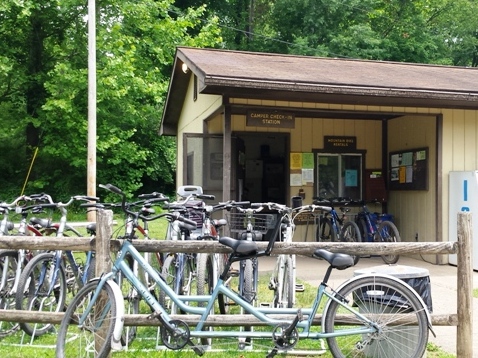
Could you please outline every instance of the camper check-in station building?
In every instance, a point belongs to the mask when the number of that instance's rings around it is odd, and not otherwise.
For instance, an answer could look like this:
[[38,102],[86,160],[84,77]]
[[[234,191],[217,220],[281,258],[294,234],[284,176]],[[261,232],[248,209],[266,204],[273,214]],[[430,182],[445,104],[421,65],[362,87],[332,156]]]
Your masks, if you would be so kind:
[[[378,204],[368,204],[371,211],[391,213],[403,242],[457,240],[450,228],[456,226],[456,200],[465,200],[462,189],[450,188],[450,172],[473,172],[478,169],[478,69],[458,67],[284,55],[179,47],[177,51],[159,134],[177,137],[177,185],[201,185],[205,193],[214,194],[219,202],[231,199],[255,202],[277,202],[291,205],[291,198],[300,198],[303,204],[311,204],[314,197],[345,197],[357,200],[378,200]],[[300,221],[294,237],[295,241],[315,241],[315,228],[305,220]],[[448,263],[448,255],[426,255],[423,259],[438,263]]]

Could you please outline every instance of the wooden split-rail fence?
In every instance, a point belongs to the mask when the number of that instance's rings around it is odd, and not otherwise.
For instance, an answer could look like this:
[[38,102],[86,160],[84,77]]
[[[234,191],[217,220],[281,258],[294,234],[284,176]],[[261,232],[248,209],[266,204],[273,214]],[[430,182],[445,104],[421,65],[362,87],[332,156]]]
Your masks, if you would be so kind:
[[[457,214],[457,242],[411,242],[389,243],[321,243],[309,242],[275,243],[272,254],[292,254],[310,256],[319,247],[335,252],[364,255],[403,254],[457,254],[457,312],[446,314],[431,314],[432,324],[436,326],[457,326],[457,357],[473,358],[472,337],[473,327],[472,302],[473,296],[472,277],[473,273],[472,262],[472,236],[471,213],[461,212]],[[72,237],[57,238],[47,237],[0,236],[0,249],[61,250],[83,251],[96,250],[97,274],[111,270],[111,251],[117,251],[122,243],[118,240],[110,240],[112,229],[112,212],[107,210],[100,210],[97,216],[97,235],[96,239]],[[141,252],[173,252],[196,253],[231,252],[228,248],[215,242],[203,241],[191,241],[139,240],[134,242],[134,246]],[[60,324],[63,313],[36,312],[33,316],[30,311],[0,310],[0,321]],[[260,324],[252,315],[215,315],[208,319],[207,326],[239,326],[253,322]],[[125,325],[143,326],[156,325],[156,321],[147,319],[147,315],[125,315]],[[199,315],[179,315],[174,317],[193,325],[199,321]],[[266,248],[268,242],[256,242],[261,250]],[[318,325],[321,317],[316,317]]]

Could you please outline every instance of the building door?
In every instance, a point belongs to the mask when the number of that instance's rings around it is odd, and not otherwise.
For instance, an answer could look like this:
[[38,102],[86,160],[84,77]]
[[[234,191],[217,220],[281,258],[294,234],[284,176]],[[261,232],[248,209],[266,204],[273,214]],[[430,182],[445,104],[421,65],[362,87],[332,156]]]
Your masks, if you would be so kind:
[[237,138],[237,142],[242,144],[236,155],[238,159],[236,173],[241,173],[243,179],[236,196],[236,200],[247,200],[253,202],[275,202],[284,204],[289,203],[287,199],[289,182],[288,177],[287,163],[288,155],[289,135],[281,133],[256,133],[245,132],[241,133],[234,133],[233,137]]

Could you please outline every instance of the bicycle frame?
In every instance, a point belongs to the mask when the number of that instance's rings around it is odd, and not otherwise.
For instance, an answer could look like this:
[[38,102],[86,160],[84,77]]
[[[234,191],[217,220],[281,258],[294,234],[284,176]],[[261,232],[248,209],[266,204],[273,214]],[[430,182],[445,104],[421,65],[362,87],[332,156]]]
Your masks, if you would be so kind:
[[[159,286],[181,310],[189,314],[200,315],[200,319],[195,328],[190,330],[191,337],[205,337],[220,338],[224,337],[271,338],[271,332],[248,331],[203,331],[207,318],[211,313],[219,294],[225,295],[246,311],[261,321],[271,326],[285,323],[284,319],[267,317],[268,314],[283,315],[296,315],[300,312],[308,319],[301,319],[296,326],[303,329],[297,336],[303,338],[315,339],[360,334],[369,334],[376,331],[374,323],[365,317],[356,310],[343,304],[340,299],[335,297],[333,293],[326,290],[327,286],[322,281],[317,290],[317,294],[311,308],[300,309],[294,308],[286,309],[258,308],[253,306],[223,284],[223,279],[220,277],[211,295],[197,296],[179,296],[162,280],[157,272],[149,266],[142,256],[129,241],[125,240],[120,253],[115,261],[111,272],[101,277],[92,300],[79,321],[79,325],[83,324],[91,310],[92,305],[99,295],[104,284],[109,280],[114,279],[119,270],[131,282],[138,292],[151,307],[157,316],[161,316],[166,325],[170,320],[169,315],[149,291],[134,274],[125,259],[127,254],[131,255],[138,263],[156,282]],[[325,298],[335,301],[363,321],[370,323],[368,328],[346,328],[330,333],[325,333],[323,329],[319,332],[311,332],[310,329],[321,302]],[[207,307],[194,307],[186,304],[187,301],[202,302],[207,302]],[[124,304],[122,296],[116,304]],[[122,325],[123,319],[117,319]],[[325,318],[322,318],[322,326]],[[116,326],[115,331],[120,329]],[[229,261],[226,266],[230,265]]]
[[[68,309],[62,322],[57,346],[63,353],[68,339],[68,328],[79,322],[79,327],[72,327],[72,331],[85,330],[78,335],[92,338],[96,326],[103,326],[102,317],[115,320],[108,323],[107,331],[116,340],[123,328],[124,297],[114,279],[120,273],[152,309],[149,319],[157,318],[161,327],[161,338],[168,349],[179,350],[189,344],[196,353],[201,355],[205,351],[190,338],[207,338],[272,339],[275,345],[267,357],[273,357],[281,350],[293,349],[299,338],[316,339],[325,338],[333,354],[339,356],[341,352],[362,351],[375,342],[381,347],[388,344],[388,325],[400,326],[393,330],[409,341],[409,332],[403,332],[402,322],[394,314],[406,313],[404,325],[409,326],[416,325],[419,332],[412,341],[416,357],[421,356],[426,348],[428,329],[432,329],[429,313],[419,294],[404,282],[390,275],[372,273],[360,275],[347,280],[336,290],[327,285],[333,269],[342,270],[353,266],[353,257],[320,249],[314,251],[313,257],[326,260],[329,264],[323,279],[317,288],[317,293],[310,308],[278,308],[256,307],[226,286],[224,282],[232,264],[244,260],[270,255],[277,235],[273,235],[266,249],[260,251],[255,243],[226,237],[219,238],[219,242],[232,251],[211,295],[177,295],[134,247],[132,237],[124,241],[111,271],[94,280],[95,284],[85,287]],[[238,324],[247,326],[264,325],[270,328],[266,331],[244,330],[240,327],[232,330],[209,330],[217,322],[211,322],[209,316],[214,314],[215,303],[221,295],[226,297],[257,320]],[[130,257],[153,278],[159,287],[182,312],[198,316],[200,320],[190,326],[177,317],[172,317],[134,274],[130,267]],[[86,322],[104,289],[109,284],[108,294],[114,307],[107,306],[105,311],[99,312],[95,310],[93,322]],[[322,317],[320,331],[311,330],[316,315],[325,300],[325,308],[321,309]],[[188,223],[192,221],[177,214],[165,213],[148,220],[166,216]],[[304,211],[327,210],[326,206],[309,205],[301,207]],[[85,295],[90,293],[88,305],[78,318],[79,311],[84,309],[83,303]],[[109,184],[105,188],[122,195],[121,190]],[[339,341],[334,338],[353,335],[360,337]],[[109,341],[101,347],[104,354],[109,353]],[[187,304],[192,301],[206,303],[206,307]],[[390,313],[387,321],[382,321],[382,313]],[[387,309],[391,302],[393,306],[391,312]],[[123,195],[123,210],[129,212],[124,203]],[[343,351],[342,342],[348,346]],[[341,317],[345,313],[353,317]],[[367,308],[370,301],[373,307]]]

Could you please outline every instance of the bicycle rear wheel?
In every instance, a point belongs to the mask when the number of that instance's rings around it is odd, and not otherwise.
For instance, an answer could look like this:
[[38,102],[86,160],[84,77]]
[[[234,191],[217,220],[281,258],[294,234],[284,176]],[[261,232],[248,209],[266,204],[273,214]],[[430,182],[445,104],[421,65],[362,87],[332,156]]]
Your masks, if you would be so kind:
[[[16,300],[15,305],[17,310],[23,310],[49,312],[62,312],[64,308],[67,294],[67,285],[65,273],[63,266],[55,267],[55,255],[52,253],[43,253],[36,256],[30,261],[21,274],[16,294]],[[47,323],[34,323],[22,322],[20,325],[21,329],[30,336],[38,337],[48,332],[53,328],[53,324]]]
[[421,358],[425,352],[428,339],[428,322],[425,305],[413,291],[411,287],[402,282],[386,277],[365,275],[352,280],[344,285],[335,295],[341,303],[331,300],[326,308],[324,330],[328,333],[353,329],[369,329],[371,325],[348,311],[342,306],[347,304],[372,321],[378,327],[374,333],[360,333],[329,338],[327,340],[330,351],[335,358],[353,357],[362,356],[378,358]]
[[[2,293],[0,296],[0,310],[10,310],[15,308],[15,296],[12,292],[15,282],[16,273],[18,264],[18,252],[14,250],[0,250],[0,292]],[[13,333],[19,329],[19,324],[15,322],[0,321],[0,338],[5,337]]]
[[[390,221],[382,221],[378,228],[378,232],[383,242],[399,242],[401,241],[397,227]],[[395,255],[382,255],[382,260],[387,264],[393,264],[397,263],[399,259],[399,255]]]
[[73,357],[91,357],[100,358],[107,357],[111,349],[112,336],[117,313],[116,303],[112,288],[106,283],[102,288],[101,294],[95,302],[85,321],[81,326],[78,324],[81,317],[90,303],[93,296],[98,285],[98,281],[91,281],[84,286],[77,294],[69,305],[59,328],[56,347],[56,358]]
[[[351,221],[347,221],[342,227],[341,232],[341,241],[348,242],[361,242],[361,236],[359,228],[355,222]],[[350,255],[353,257],[354,261],[354,265],[357,264],[360,258],[360,255]]]

